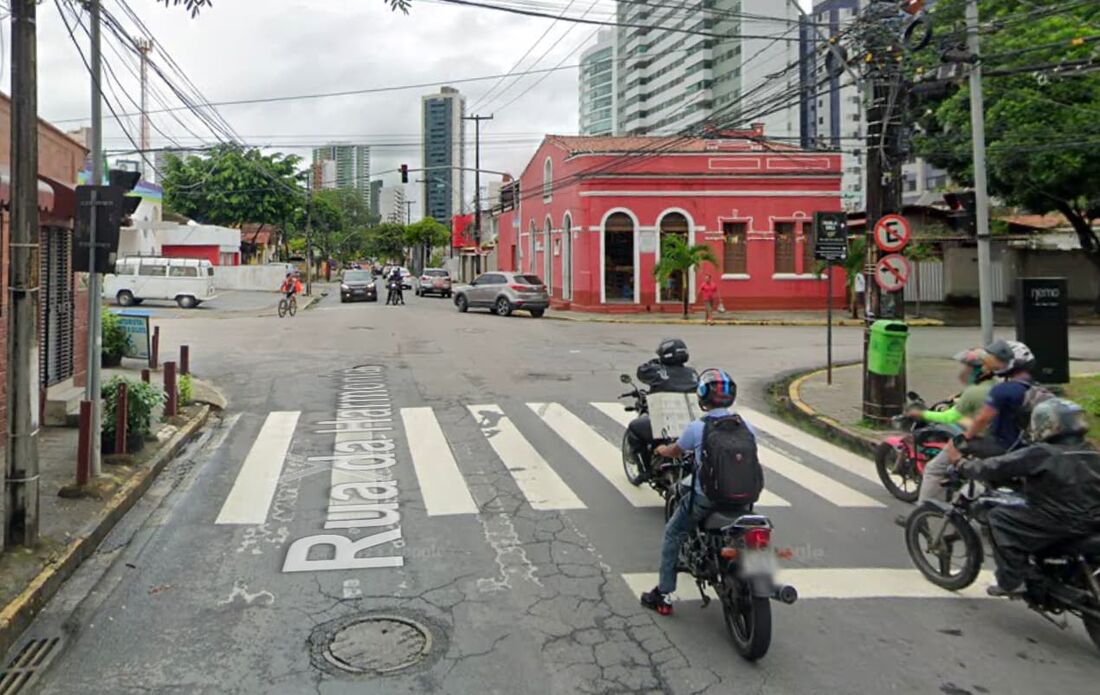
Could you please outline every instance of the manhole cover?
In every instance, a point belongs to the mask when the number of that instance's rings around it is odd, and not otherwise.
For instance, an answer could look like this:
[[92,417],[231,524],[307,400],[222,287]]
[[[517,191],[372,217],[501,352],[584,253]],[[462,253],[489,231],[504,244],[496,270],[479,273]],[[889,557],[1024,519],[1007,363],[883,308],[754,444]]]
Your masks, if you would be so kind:
[[355,621],[334,632],[324,651],[325,659],[339,668],[356,673],[389,673],[413,666],[425,658],[431,649],[431,633],[427,628],[410,619],[394,616],[375,616]]

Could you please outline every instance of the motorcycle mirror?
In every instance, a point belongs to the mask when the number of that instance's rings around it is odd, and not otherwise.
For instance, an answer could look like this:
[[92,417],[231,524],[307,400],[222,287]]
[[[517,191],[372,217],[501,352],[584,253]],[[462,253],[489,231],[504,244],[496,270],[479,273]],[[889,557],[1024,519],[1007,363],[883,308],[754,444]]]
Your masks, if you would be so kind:
[[915,401],[920,399],[919,395],[915,392],[914,391],[911,391],[907,392],[907,399]]
[[631,377],[627,374],[621,374],[620,379],[621,383],[626,384],[630,384],[632,381]]

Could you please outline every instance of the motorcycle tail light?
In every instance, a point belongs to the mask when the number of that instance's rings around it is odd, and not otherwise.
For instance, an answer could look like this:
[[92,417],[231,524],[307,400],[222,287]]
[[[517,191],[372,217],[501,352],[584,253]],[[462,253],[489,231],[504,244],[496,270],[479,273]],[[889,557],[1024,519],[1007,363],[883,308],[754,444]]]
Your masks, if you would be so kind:
[[737,548],[727,547],[723,547],[720,551],[720,558],[727,560],[732,560],[736,558],[738,554]]
[[753,528],[746,531],[744,535],[745,544],[748,548],[758,550],[768,547],[770,540],[770,529],[764,528]]

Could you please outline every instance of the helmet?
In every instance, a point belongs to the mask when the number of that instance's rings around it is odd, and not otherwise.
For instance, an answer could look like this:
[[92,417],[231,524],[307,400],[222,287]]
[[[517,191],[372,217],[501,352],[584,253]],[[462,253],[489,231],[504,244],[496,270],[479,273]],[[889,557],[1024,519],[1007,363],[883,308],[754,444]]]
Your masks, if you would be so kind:
[[970,368],[968,381],[971,383],[977,383],[989,377],[990,373],[986,365],[987,354],[982,348],[974,348],[962,351],[954,355],[953,359]]
[[1034,364],[1035,358],[1030,348],[1021,342],[1002,339],[997,339],[985,347],[984,351],[987,355],[1003,365],[1002,367],[991,370],[998,376],[1004,376],[1019,371],[1028,371]]
[[723,370],[714,368],[703,371],[698,380],[697,393],[700,406],[710,409],[728,407],[734,403],[737,393],[737,386],[731,376]]
[[1069,400],[1061,398],[1050,398],[1035,406],[1032,412],[1030,421],[1029,432],[1032,442],[1049,441],[1063,436],[1082,435],[1088,431],[1084,408]]
[[688,348],[684,342],[677,338],[667,338],[660,343],[657,349],[656,353],[661,364],[667,366],[676,366],[685,364],[689,358]]

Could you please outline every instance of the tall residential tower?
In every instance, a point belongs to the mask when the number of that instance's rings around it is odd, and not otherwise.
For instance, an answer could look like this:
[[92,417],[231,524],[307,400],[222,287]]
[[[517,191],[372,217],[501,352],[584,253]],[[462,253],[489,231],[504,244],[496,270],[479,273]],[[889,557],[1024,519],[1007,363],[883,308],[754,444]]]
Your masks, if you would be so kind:
[[579,125],[578,130],[581,135],[609,135],[615,133],[615,90],[616,86],[615,29],[599,30],[596,44],[590,47],[581,54],[579,73]]
[[[335,143],[313,149],[313,162],[320,165],[325,173],[320,188],[354,189],[360,194],[364,202],[369,204],[370,194],[370,148],[366,145]],[[329,176],[330,172],[334,172],[334,178]]]
[[453,216],[463,212],[465,196],[464,182],[465,150],[465,99],[457,89],[443,86],[438,94],[422,96],[422,156],[423,178],[422,186],[423,216],[432,218],[449,226]]

